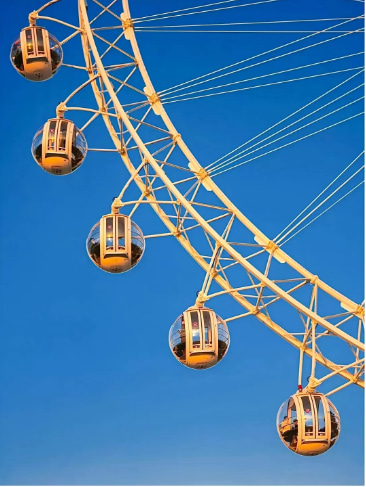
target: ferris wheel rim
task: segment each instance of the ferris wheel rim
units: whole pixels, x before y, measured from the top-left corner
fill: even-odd
[[[312,274],[307,272],[307,276],[311,276],[312,279],[316,280],[316,285],[320,286],[318,287],[324,286],[324,290],[328,291],[329,289],[333,291],[336,295],[339,298],[340,303],[344,303],[347,307],[346,310],[348,307],[352,308],[348,311],[354,310],[352,312],[355,314],[359,312],[359,307],[358,305],[339,293],[332,289],[332,288],[316,278],[317,277]],[[87,36],[92,45],[93,43],[93,35],[89,25],[88,24],[88,19],[86,9],[86,4],[85,0],[79,0],[79,10],[84,21],[87,33]],[[278,334],[283,338],[284,338],[298,348],[300,348],[301,342],[295,340],[299,343],[294,343],[290,340],[288,336],[285,336],[286,332],[280,327],[279,327],[281,331],[279,331],[273,330]],[[98,67],[105,76],[103,80],[107,88],[108,88],[108,76],[105,72],[103,68],[103,64],[99,58],[99,63],[100,63]],[[151,156],[148,150],[147,150],[145,155],[158,174],[159,170],[159,167],[154,167],[154,160]],[[119,105],[120,109],[124,114],[124,111],[119,102],[118,97],[114,94],[112,89],[108,89],[109,93],[111,97],[111,99],[116,98],[117,106]],[[362,351],[363,347],[363,344],[358,340],[355,340],[351,341],[353,346],[360,348]],[[98,57],[98,51],[94,43],[94,51],[92,46],[91,45],[93,52],[97,65]],[[336,335],[343,339],[345,339],[345,335],[341,330],[337,329],[336,330]],[[218,238],[219,243],[223,245],[226,251],[227,250],[225,247],[226,241],[221,239],[219,235],[216,235],[215,238],[219,237]],[[173,125],[165,111],[164,109],[163,111],[164,113],[174,130],[176,135],[179,135],[175,129],[174,125]],[[129,14],[129,11],[128,0],[122,0],[123,5],[127,7],[127,11]],[[348,373],[344,373],[346,374],[340,374],[349,379],[354,376]],[[179,191],[174,187],[173,186],[172,191],[175,196],[179,195],[174,193],[179,193]],[[135,39],[136,47],[138,50],[138,47],[136,39],[133,32],[133,29],[131,29],[133,38]],[[235,252],[234,252],[233,256],[237,258],[241,255]],[[362,383],[364,382],[358,379],[357,377],[357,381],[358,385],[364,384]],[[139,55],[140,59],[139,64],[143,65],[143,61],[142,60],[141,55]],[[279,288],[280,293],[277,294],[286,294],[286,292],[280,289]],[[161,177],[162,181],[164,181],[164,174],[162,174],[158,176]],[[141,144],[143,144],[143,142],[139,138],[138,134],[136,134],[136,138],[140,140]],[[128,118],[127,118],[123,120],[125,122],[128,127]],[[132,125],[129,130],[131,130],[131,134],[134,131]],[[306,307],[306,312],[311,314],[311,310],[307,309]],[[191,213],[196,211],[192,208],[190,208]],[[272,281],[271,281],[266,278],[267,280],[266,285],[269,281],[273,285]],[[263,279],[263,274],[258,271],[258,272]],[[146,69],[144,68],[147,78],[148,76]],[[149,79],[150,86],[152,87],[152,83]],[[281,249],[275,250],[282,253]],[[220,194],[221,192],[218,187],[217,190]],[[324,326],[323,323],[319,323],[326,328],[328,326]],[[131,167],[128,167],[128,168],[131,173]],[[316,359],[321,363],[322,363],[322,360],[321,360]],[[324,362],[323,360],[323,365],[328,365]],[[201,262],[200,265],[204,268],[205,268],[202,264]],[[200,221],[200,218],[197,218],[197,221]],[[214,187],[216,187],[217,186],[213,183]],[[181,137],[179,137],[179,142],[181,139]],[[108,118],[107,115],[106,117],[102,117],[104,118]],[[185,203],[189,206],[188,202]],[[233,207],[235,206],[230,202]],[[315,317],[316,319],[316,315],[314,315],[313,318]],[[224,199],[227,199],[226,195]],[[254,271],[252,275],[255,275]],[[238,209],[239,214],[241,214]],[[292,261],[291,257],[289,259]],[[303,267],[299,265],[299,267],[301,267],[302,268]],[[253,268],[257,271],[255,267]],[[269,285],[268,287],[272,289]],[[288,301],[291,305],[292,303]],[[123,161],[126,163],[126,160]],[[179,242],[182,243],[182,240]],[[280,296],[283,297],[285,300],[284,296]],[[261,234],[261,232],[257,231]],[[307,352],[305,351],[305,353],[309,353]],[[188,250],[187,247],[186,250]],[[248,306],[247,309],[249,309]],[[135,50],[134,53],[135,55]],[[145,77],[144,80],[145,82]]]
[[[306,269],[294,259],[276,245],[246,217],[240,211],[224,194],[212,179],[209,174],[205,174],[205,179],[207,178],[210,187],[220,199],[225,197],[225,200],[230,202],[230,206],[238,217],[241,222],[245,221],[246,226],[261,243],[266,244],[274,253],[277,256],[299,272],[306,278],[316,282],[317,286],[340,301],[348,311],[352,310],[356,313],[361,311],[358,305],[348,298],[324,282],[316,275]],[[138,67],[148,89],[155,93],[154,88],[142,58],[133,27],[129,25],[128,30],[131,44],[135,57],[138,61]],[[190,151],[179,134],[160,100],[158,99],[153,103],[159,106],[159,112],[167,126],[172,128],[173,131],[179,135],[178,144],[183,144],[184,151],[189,151],[189,158],[193,160],[198,172],[204,169]],[[129,0],[122,0],[123,9],[129,20],[131,20],[129,5]]]

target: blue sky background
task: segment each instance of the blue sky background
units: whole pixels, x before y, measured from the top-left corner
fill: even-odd
[[[310,459],[293,454],[282,445],[275,427],[276,414],[282,402],[297,389],[298,352],[253,317],[230,323],[231,347],[226,357],[218,366],[206,371],[189,370],[178,363],[169,351],[168,330],[178,315],[194,302],[196,291],[201,288],[203,273],[175,240],[150,239],[141,263],[126,275],[110,275],[93,266],[85,251],[85,240],[93,224],[109,210],[112,198],[120,191],[128,174],[117,157],[90,153],[79,170],[68,177],[54,177],[41,170],[30,155],[31,140],[39,127],[55,114],[55,107],[78,85],[79,75],[66,67],[46,83],[32,83],[21,78],[9,64],[9,48],[27,22],[28,13],[41,4],[23,0],[1,4],[2,117],[0,183],[1,205],[0,426],[0,485],[359,485],[364,482],[363,391],[351,386],[331,397],[341,415],[342,427],[339,443],[326,454]],[[362,116],[218,177],[216,182],[258,227],[272,238],[347,165],[361,152],[363,145]],[[341,74],[166,106],[169,114],[200,163],[205,166],[350,76]],[[304,34],[228,34],[140,33],[137,40],[157,91],[290,41]],[[287,252],[336,289],[359,303],[363,298],[363,188],[359,189],[285,246]],[[350,0],[284,0],[209,16],[192,16],[188,23],[350,17],[362,14],[363,4]],[[254,76],[363,50],[362,34],[356,34],[249,73]],[[130,1],[132,17],[195,6],[197,0]],[[74,24],[77,20],[77,0],[64,0],[45,12]],[[101,124],[86,134],[91,147],[110,145],[107,132]],[[142,229],[162,228],[151,211],[145,210],[135,219]],[[82,63],[81,49],[64,48],[64,62]],[[210,303],[221,316],[230,316],[231,301]],[[362,65],[361,57],[338,63],[333,70]],[[64,30],[47,23],[49,30],[61,39],[66,35]],[[342,119],[362,110],[363,102],[346,111]]]

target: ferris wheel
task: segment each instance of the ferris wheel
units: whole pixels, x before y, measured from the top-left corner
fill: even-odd
[[[326,396],[353,384],[364,388],[364,346],[363,341],[364,305],[353,301],[331,287],[285,252],[281,246],[305,225],[306,210],[274,239],[269,238],[239,209],[213,179],[229,166],[240,165],[240,152],[232,153],[207,166],[201,165],[190,150],[164,108],[169,102],[200,94],[202,86],[194,92],[178,92],[203,84],[203,76],[161,92],[155,89],[143,60],[136,37],[141,22],[188,15],[198,8],[217,9],[233,7],[230,0],[134,19],[131,15],[128,0],[113,0],[109,2],[78,0],[79,23],[75,25],[42,14],[43,10],[61,0],[52,0],[29,15],[29,25],[23,29],[11,48],[11,60],[16,70],[27,79],[35,82],[49,79],[64,65],[82,72],[84,79],[56,108],[56,117],[50,118],[36,134],[32,144],[33,157],[42,169],[54,175],[68,175],[80,167],[89,151],[112,152],[120,157],[130,174],[118,196],[114,197],[110,213],[103,215],[91,230],[87,240],[87,251],[93,263],[106,272],[121,273],[130,270],[142,260],[146,239],[174,237],[205,272],[202,287],[189,308],[181,313],[170,329],[169,340],[172,353],[185,366],[196,369],[205,369],[215,365],[224,358],[230,343],[228,322],[252,315],[299,351],[297,392],[281,406],[277,419],[277,427],[281,440],[291,451],[310,457],[325,452],[336,442],[340,431],[339,413]],[[114,147],[91,149],[85,131],[96,119],[103,120]],[[149,205],[166,227],[165,233],[146,235],[135,213],[145,205]],[[64,64],[62,46],[79,35],[85,60],[81,66]],[[214,311],[214,298],[226,295],[232,298],[242,310],[233,316],[222,318]],[[47,30],[37,24],[43,20],[59,23],[73,32],[60,42]],[[344,382],[324,395],[316,389],[335,375]],[[73,103],[87,89],[92,90],[94,98],[87,107]],[[338,341],[344,352],[341,359],[334,353],[328,337]],[[247,162],[257,157],[258,142],[246,149]],[[308,383],[304,384],[306,355],[311,359]],[[74,123],[73,113],[83,114],[83,125]],[[363,70],[358,68],[350,73],[350,80]],[[290,314],[292,320],[282,320],[281,316]],[[219,70],[209,74],[220,77]],[[348,23],[344,19],[336,25]]]

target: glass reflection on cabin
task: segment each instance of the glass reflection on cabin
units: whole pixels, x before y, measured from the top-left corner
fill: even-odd
[[[36,26],[28,26],[21,31],[20,36],[13,44],[11,48],[10,57],[11,61],[17,72],[27,79],[33,81],[44,81],[52,77],[60,66],[62,62],[63,52],[60,44],[55,37],[48,33],[48,31],[42,27]]]
[[[196,369],[204,369],[209,368],[217,364],[225,355],[229,347],[230,340],[229,333],[226,323],[212,309],[206,308],[192,307],[179,316],[172,326],[169,333],[169,342],[173,355],[183,364],[188,367]]]
[[[143,254],[145,246],[145,241],[141,230],[128,216],[119,214],[104,215],[99,222],[95,225],[90,232],[86,243],[88,255],[97,266],[105,271],[112,273],[117,273],[126,272],[138,264]]]
[[[76,170],[82,164],[87,152],[87,145],[85,137],[72,121],[62,118],[49,119],[44,126],[39,129],[33,139],[31,151],[34,158],[39,165],[46,171],[55,175],[66,175]]]
[[[339,415],[335,407],[323,394],[317,392],[311,393],[300,392],[290,397],[281,407],[278,413],[277,420],[277,426],[280,437],[283,442],[290,450],[301,455],[308,456],[314,456],[323,453],[333,446],[338,438],[340,430],[340,420]]]

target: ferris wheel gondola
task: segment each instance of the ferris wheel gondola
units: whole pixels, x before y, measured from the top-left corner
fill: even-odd
[[[133,222],[129,216],[118,213],[118,209],[112,207],[113,213],[103,216],[98,223],[94,225],[89,234],[86,245],[88,254],[94,264],[103,270],[110,273],[121,273],[129,270],[136,266],[141,259],[145,248],[145,242],[142,232],[138,226]]]
[[[340,420],[338,411],[329,399],[325,395],[318,392],[309,393],[304,390],[296,393],[283,403],[277,415],[277,427],[279,435],[283,443],[293,452],[305,456],[315,456],[323,453],[330,449],[338,439],[340,431]]]
[[[32,144],[32,154],[35,160],[45,171],[55,175],[67,175],[79,168],[85,158],[87,151],[87,145],[85,137],[73,122],[62,117],[58,117],[47,121],[45,125],[39,129],[34,137]]]
[[[10,56],[12,64],[19,74],[31,81],[44,81],[49,79],[54,75],[61,65],[63,55],[61,46],[57,39],[48,32],[45,28],[35,25],[31,25],[21,30],[20,37],[12,45]]]
[[[172,326],[169,333],[169,342],[172,353],[178,361],[189,368],[198,369],[206,369],[212,367],[222,360],[228,350],[230,342],[229,332],[226,323],[211,309],[196,305],[181,313]]]

